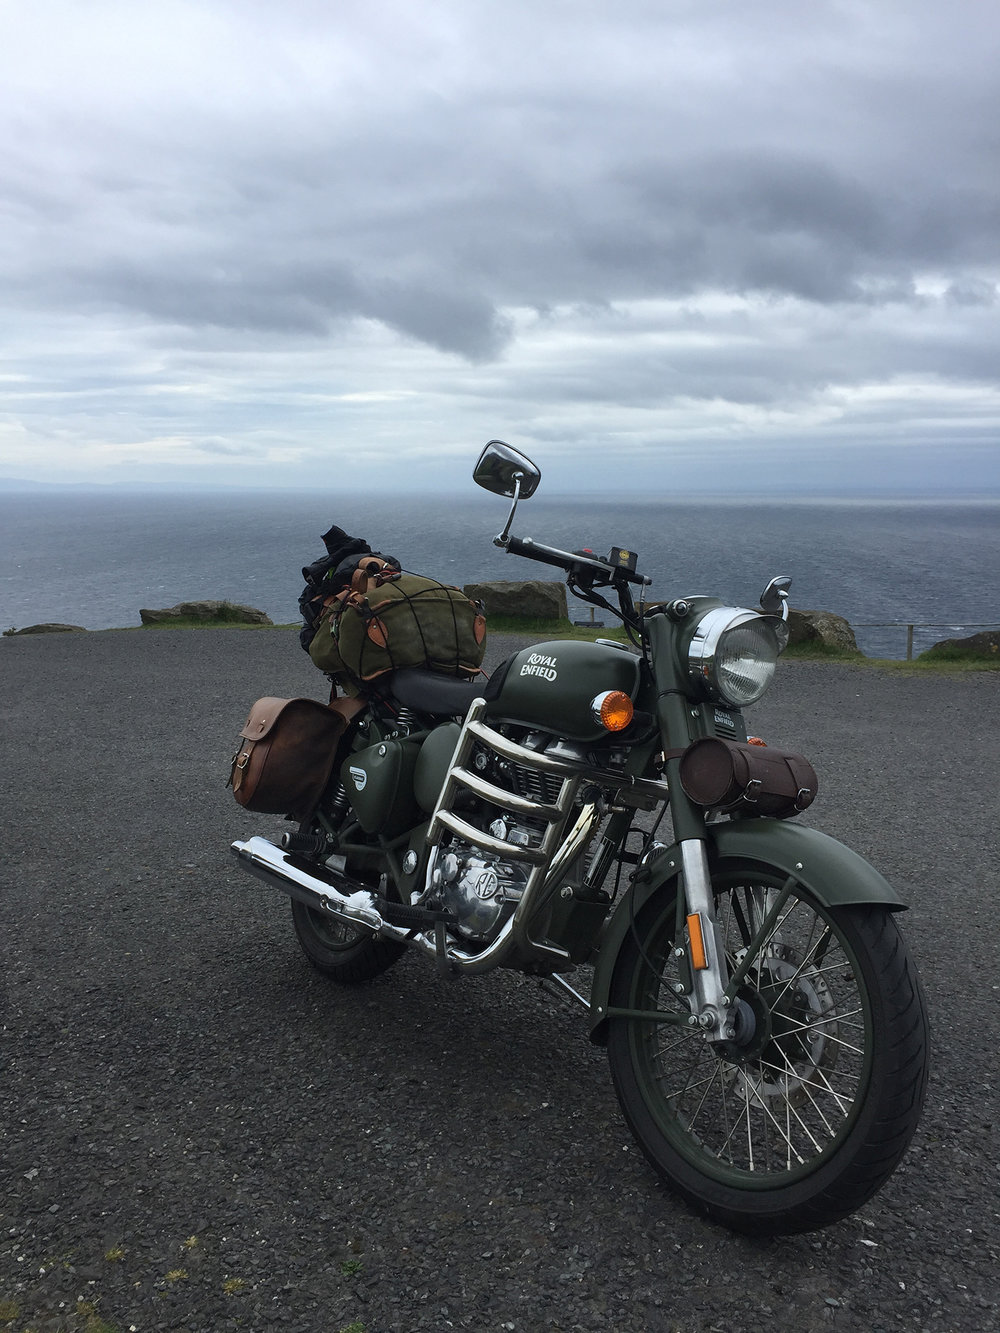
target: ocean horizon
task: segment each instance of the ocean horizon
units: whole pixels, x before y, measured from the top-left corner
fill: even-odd
[[[324,554],[320,536],[333,522],[399,559],[404,567],[453,583],[556,577],[556,570],[508,555],[491,542],[506,520],[507,502],[471,488],[453,495],[402,497],[286,491],[188,491],[54,486],[0,491],[0,629],[53,621],[100,629],[139,625],[139,608],[170,606],[180,601],[218,598],[256,606],[278,623],[295,622],[302,567]],[[869,656],[905,657],[906,628],[870,628],[888,622],[917,625],[914,650],[1000,622],[1000,498],[802,497],[600,497],[581,495],[526,500],[519,508],[513,532],[566,549],[589,548],[603,555],[617,544],[639,551],[639,568],[654,579],[649,595],[658,600],[702,592],[739,604],[754,606],[766,582],[777,573],[793,576],[792,606],[832,611],[852,623],[860,646]],[[588,617],[590,608],[570,599],[573,619]]]

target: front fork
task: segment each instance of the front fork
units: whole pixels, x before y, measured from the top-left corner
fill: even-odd
[[[678,984],[682,993],[687,994],[691,1009],[690,1026],[701,1028],[709,1040],[732,1040],[735,1036],[736,1011],[726,993],[729,981],[725,952],[716,923],[715,905],[709,870],[706,843],[703,839],[689,838],[681,841],[684,898],[687,910],[685,920],[687,948],[681,942],[683,935],[679,930],[675,935],[675,952],[686,981]]]
[[[690,1005],[689,1025],[701,1028],[709,1041],[727,1041],[735,1038],[740,1009],[726,993],[730,983],[724,947],[717,925],[705,837],[705,812],[685,798],[679,772],[679,756],[683,747],[699,734],[692,729],[690,701],[679,672],[674,642],[675,626],[666,615],[650,617],[648,631],[657,689],[656,712],[667,760],[666,767],[674,829],[681,852],[683,893],[678,895],[674,953],[683,980],[677,983],[677,992]]]

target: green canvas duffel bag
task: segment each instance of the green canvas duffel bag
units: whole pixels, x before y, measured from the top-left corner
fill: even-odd
[[[390,671],[418,666],[462,676],[476,675],[485,654],[486,621],[481,604],[471,601],[461,590],[412,573],[383,570],[371,578],[360,570],[350,590],[331,600],[323,614],[308,651],[315,665],[346,687],[356,689]]]

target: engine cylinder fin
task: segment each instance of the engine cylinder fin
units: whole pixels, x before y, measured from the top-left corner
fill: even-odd
[[[528,796],[520,795],[498,787],[466,769],[457,769],[452,771],[455,780],[468,789],[489,802],[507,809],[535,817],[548,822],[561,818],[564,812],[557,804],[543,804]]]

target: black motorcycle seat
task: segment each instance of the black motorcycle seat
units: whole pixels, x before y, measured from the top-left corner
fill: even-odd
[[[454,676],[421,668],[409,668],[394,672],[389,682],[393,698],[400,704],[419,712],[443,716],[465,716],[472,701],[483,696],[488,678],[484,675],[470,681]]]

